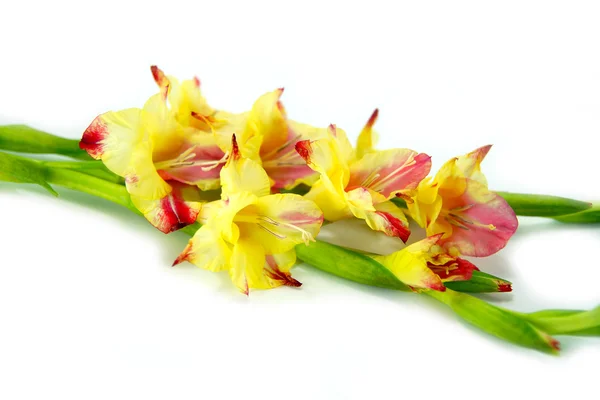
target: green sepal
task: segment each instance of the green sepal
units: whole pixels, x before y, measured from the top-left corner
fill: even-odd
[[[445,286],[455,291],[471,293],[481,293],[504,292],[508,292],[512,291],[512,283],[506,280],[484,272],[478,271],[473,271],[471,279],[464,281],[452,281],[443,283]]]

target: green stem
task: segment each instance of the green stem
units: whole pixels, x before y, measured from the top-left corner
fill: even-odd
[[[129,209],[137,214],[141,214],[131,202],[129,194],[125,186],[114,183],[70,169],[56,168],[49,168],[46,172],[46,178],[48,182],[70,189],[90,194],[110,201],[123,206]]]
[[[495,306],[475,297],[448,289],[444,292],[429,290],[424,293],[448,306],[459,316],[469,323],[497,337],[515,344],[554,354],[558,353],[559,343],[542,329],[521,316],[508,310]]]
[[[101,160],[79,161],[52,161],[40,160],[40,163],[46,167],[53,168],[63,168],[80,170],[99,169],[106,169],[103,162]]]
[[[566,223],[600,223],[600,204],[595,204],[594,206],[584,211],[562,216],[556,217],[554,218],[558,221]]]
[[[517,215],[524,216],[552,217],[576,213],[587,210],[593,205],[589,203],[562,197],[545,195],[527,194],[504,192],[495,192],[506,200],[513,209]]]
[[[84,151],[79,148],[79,140],[67,139],[41,131],[25,125],[5,125],[0,127],[0,149],[19,152],[38,154],[58,154],[74,158],[86,160],[91,160],[91,157]]]

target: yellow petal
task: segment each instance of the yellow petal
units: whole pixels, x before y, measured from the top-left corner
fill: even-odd
[[[413,196],[412,201],[407,202],[407,207],[410,215],[421,227],[425,228],[429,227],[431,223],[437,220],[442,208],[443,202],[442,197],[438,195],[438,185],[433,186],[430,179],[421,182],[414,197]]]
[[[319,231],[323,221],[323,214],[315,203],[301,196],[292,194],[276,194],[259,198],[253,205],[245,208],[236,214],[234,220],[240,231],[240,240],[248,238],[263,247],[265,254],[274,254],[286,252],[292,249],[296,244],[312,242]]]
[[[239,290],[247,295],[250,289],[267,289],[273,287],[271,281],[265,274],[264,266],[265,264],[265,255],[262,247],[257,245],[251,241],[244,240],[240,240],[233,248],[229,273],[232,280]]]
[[[107,168],[119,176],[124,176],[130,164],[131,154],[136,146],[144,138],[144,132],[142,120],[142,110],[137,108],[128,109],[116,112],[108,112],[96,117],[84,133],[80,143],[80,147],[86,150],[90,155],[96,159],[102,159]]]
[[[255,194],[257,197],[269,195],[271,183],[267,174],[259,164],[252,160],[241,157],[236,140],[236,135],[232,135],[232,142],[231,153],[228,161],[221,171],[220,175],[222,187],[222,198],[225,199],[235,193],[246,191]]]
[[[345,192],[340,193],[338,192],[331,192],[322,180],[318,180],[311,188],[309,192],[304,197],[315,202],[322,211],[326,220],[331,221],[336,221],[348,218],[352,216],[352,213],[349,207]]]
[[[193,126],[199,129],[207,130],[207,126],[200,123],[198,119],[192,117],[192,113],[204,116],[210,116],[215,112],[208,104],[202,95],[200,89],[200,81],[196,78],[184,81],[180,83],[177,78],[170,76],[166,76],[157,66],[152,66],[151,70],[154,78],[161,90],[161,97],[167,97],[176,118],[183,126]]]
[[[236,193],[232,194],[223,202],[223,206],[213,208],[216,213],[214,218],[208,217],[209,221],[214,220],[215,228],[221,233],[222,237],[230,243],[235,244],[238,240],[240,233],[239,224],[235,221],[239,213],[243,211],[247,208],[254,210],[253,204],[256,204],[259,198],[255,195],[246,191]],[[250,211],[246,211],[246,213],[250,213]]]
[[[359,161],[365,154],[375,151],[375,146],[378,140],[377,133],[373,130],[373,126],[377,119],[379,110],[375,109],[368,121],[360,133],[357,140],[356,153],[356,157]]]
[[[343,158],[339,144],[334,138],[326,138],[313,141],[307,140],[296,143],[296,149],[311,169],[320,173],[320,179],[329,191],[333,193],[343,194],[349,179],[349,169],[346,160]]]
[[[229,269],[232,255],[231,248],[210,225],[203,225],[194,235],[184,250],[175,261],[173,265],[176,265],[184,261],[188,261],[197,266],[208,270],[217,272],[225,269]]]
[[[285,110],[279,99],[283,92],[282,88],[263,95],[255,102],[248,116],[246,127],[240,140],[240,146],[244,147],[243,143],[254,137],[259,137],[261,142],[260,151],[261,154],[267,154],[283,145],[287,140],[288,129]]]
[[[386,256],[377,256],[372,257],[379,262],[392,272],[396,277],[404,283],[414,288],[420,288],[444,291],[445,288],[440,278],[428,267],[429,255],[429,251],[438,241],[440,237],[430,237],[415,243],[399,251]]]

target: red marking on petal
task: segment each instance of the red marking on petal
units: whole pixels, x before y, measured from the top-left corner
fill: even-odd
[[[238,160],[241,156],[235,133],[232,136],[232,151],[231,156],[234,160]]]
[[[180,229],[195,222],[199,211],[189,207],[179,195],[179,194],[175,188],[172,193],[160,200],[160,206],[161,210],[160,217],[156,227],[164,233],[169,233]]]
[[[335,124],[331,124],[328,126],[328,130],[333,136],[337,138],[337,128]]]
[[[410,235],[410,230],[403,225],[402,221],[395,217],[391,214],[387,212],[380,211],[376,211],[376,213],[385,218],[389,223],[389,234],[387,231],[386,233],[388,236],[399,237],[405,244],[408,239]]]
[[[512,285],[509,283],[501,283],[499,284],[498,285],[498,292],[511,292],[512,290]]]
[[[159,87],[163,87],[165,85],[166,77],[163,71],[156,66],[157,65],[153,65],[149,68],[151,68],[151,72],[155,81]]]
[[[553,338],[549,338],[549,343],[552,348],[557,351],[560,351],[560,342],[557,340]]]
[[[196,87],[199,88],[201,84],[201,83],[198,77],[194,77],[193,80]]]
[[[378,117],[379,110],[376,108],[373,112],[366,124],[365,127],[366,128],[372,128],[376,121]]]
[[[177,258],[173,263],[172,266],[175,266],[179,264],[184,261],[188,260],[192,252],[192,247],[191,243],[188,243],[187,245]]]
[[[434,265],[429,262],[428,267],[442,279],[445,280],[467,280],[471,279],[473,271],[478,269],[475,265],[468,261],[460,258],[456,258],[455,260],[452,260],[442,265]]]
[[[310,155],[312,154],[311,141],[309,140],[302,140],[304,141],[299,141],[295,144],[295,148],[298,154],[308,163],[310,163]]]
[[[95,159],[100,159],[103,153],[103,142],[108,134],[105,123],[102,121],[101,116],[97,116],[84,132],[78,146]]]
[[[163,71],[159,69],[156,65],[152,65],[154,66],[151,66],[151,72],[155,81],[161,90],[164,99],[166,99],[168,94],[169,86],[170,83],[168,79],[165,75]]]
[[[268,267],[264,269],[265,275],[274,280],[280,281],[283,285],[293,287],[301,287],[302,283],[293,278],[289,272],[284,272],[280,270],[272,255],[267,255],[266,260]]]
[[[134,184],[138,182],[139,180],[138,176],[136,175],[129,175],[125,177],[125,182],[128,184]]]

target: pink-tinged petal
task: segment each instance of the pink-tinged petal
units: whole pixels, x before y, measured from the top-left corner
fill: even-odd
[[[304,160],[296,150],[296,144],[301,140],[301,135],[288,128],[287,139],[285,143],[277,148],[265,153],[261,148],[261,158],[263,163],[263,167],[273,182],[273,189],[290,189],[301,183],[312,184],[319,175],[309,167]]]
[[[183,195],[184,185],[173,183],[171,193],[162,198],[155,200],[150,200],[135,196],[131,196],[131,200],[150,223],[164,233],[169,233],[182,228],[195,222],[201,207],[201,203],[193,201],[186,201]]]
[[[279,165],[275,167],[269,164],[263,166],[273,182],[273,190],[290,189],[302,183],[309,185],[315,182],[319,175],[316,173],[307,166],[302,159],[298,159],[304,164],[290,165]]]
[[[437,265],[430,263],[428,265],[430,269],[440,277],[442,281],[459,281],[470,280],[474,271],[480,270],[475,265],[468,261],[460,258],[456,258],[441,265]]]
[[[405,195],[411,195],[420,183],[428,174],[431,168],[430,156],[407,149],[392,149],[388,150],[368,153],[358,161],[350,165],[350,178],[346,190],[348,191],[358,187],[364,187],[381,194],[388,199],[398,194]]]
[[[192,145],[188,144],[184,145],[179,151],[180,155],[178,159],[167,162],[157,163],[161,176],[168,180],[174,180],[191,185],[196,185],[202,190],[211,190],[219,188],[219,179],[221,170],[226,162],[226,157],[222,150],[214,143]]]
[[[446,232],[443,242],[445,247],[451,250],[455,249],[465,256],[485,257],[495,253],[503,248],[518,227],[518,221],[513,210],[502,197],[490,191],[483,185],[475,180],[466,179],[466,189],[462,196],[456,198],[444,199],[444,222],[452,228],[452,232]]]

